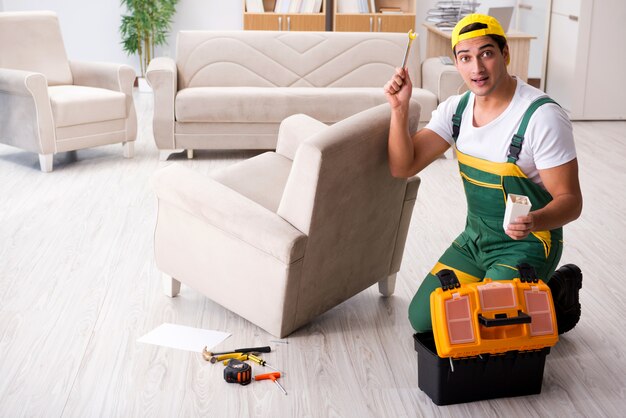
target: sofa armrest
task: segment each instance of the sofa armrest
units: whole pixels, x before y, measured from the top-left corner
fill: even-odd
[[[172,164],[157,171],[153,178],[153,183],[158,199],[176,207],[227,233],[286,264],[290,264],[303,257],[307,239],[306,235],[302,233],[281,217],[231,189],[212,179],[178,164]]]
[[[434,93],[438,99],[438,104],[444,101],[450,96],[460,94],[467,90],[467,88],[461,76],[458,72],[455,66],[443,64],[439,57],[434,57],[424,60],[422,66],[422,87]]]
[[[41,154],[51,154],[55,152],[55,130],[51,106],[48,91],[47,81],[44,74],[26,71],[0,68],[0,120],[0,142],[33,152]]]
[[[306,139],[328,127],[329,126],[313,118],[303,114],[296,114],[284,119],[281,123],[279,128],[276,152],[292,160],[293,160],[297,149]]]
[[[407,182],[404,199],[398,231],[396,236],[396,240],[389,274],[397,273],[400,269],[410,224],[419,186],[421,181],[418,176],[412,176],[406,180]]]
[[[153,131],[156,144],[158,149],[175,149],[174,125],[175,119],[175,99],[177,92],[177,67],[175,61],[168,57],[159,57],[152,60],[147,68],[146,78],[153,90],[154,98],[154,106]]]

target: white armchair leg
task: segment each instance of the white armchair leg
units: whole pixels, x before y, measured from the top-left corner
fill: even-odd
[[[194,150],[192,149],[187,149],[187,158],[189,159],[193,159],[194,157]]]
[[[164,150],[160,150],[159,156],[159,160],[162,161],[166,161],[170,156],[174,154],[183,152],[185,150],[183,149],[166,149]]]
[[[123,143],[123,154],[125,158],[133,158],[134,154],[134,141],[128,141]]]
[[[379,292],[385,297],[391,296],[394,293],[396,280],[396,274],[393,274],[382,280],[378,282],[379,288]]]
[[[42,172],[52,172],[53,170],[53,154],[39,154],[39,158],[40,168]]]
[[[162,277],[163,290],[165,294],[170,297],[174,297],[180,293],[181,282],[168,275],[163,272]]]

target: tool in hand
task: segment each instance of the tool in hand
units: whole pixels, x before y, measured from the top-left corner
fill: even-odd
[[[252,354],[248,354],[247,357],[247,359],[253,361],[261,366],[266,367],[267,367],[278,372],[280,372],[281,371],[267,364],[267,362],[259,357],[256,356]]]
[[[408,41],[405,54],[403,59],[401,68],[405,68],[408,57],[411,47],[413,40],[415,40],[417,36],[417,35],[411,28],[408,33]]]
[[[246,348],[241,348],[229,351],[221,352],[212,352],[208,351],[206,345],[203,350],[203,356],[205,360],[209,361],[211,357],[225,354],[238,353],[258,352],[259,353],[267,353],[271,352],[271,347],[269,346],[258,347]]]
[[[273,373],[268,373],[260,375],[255,375],[255,380],[264,380],[269,379],[276,383],[285,395],[287,395],[287,393],[283,386],[279,383],[277,379],[280,378],[281,374],[280,372],[271,372]]]
[[[229,383],[238,383],[242,385],[248,385],[251,381],[251,368],[248,364],[241,361],[235,359],[231,359],[228,364],[224,371],[224,379]]]

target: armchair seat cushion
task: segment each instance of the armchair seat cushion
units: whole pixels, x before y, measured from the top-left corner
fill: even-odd
[[[213,179],[273,212],[277,212],[292,165],[292,160],[282,155],[272,152],[268,152],[211,173]]]
[[[180,90],[176,96],[175,103],[176,120],[180,122],[249,123],[279,123],[289,116],[298,113],[315,116],[317,120],[326,123],[335,123],[359,112],[387,102],[381,87],[361,88],[335,87],[196,87]],[[422,106],[422,114],[429,114],[437,107],[437,98],[435,94],[423,89],[414,89],[413,96]]]
[[[49,95],[55,124],[56,128],[105,121],[123,119],[127,118],[126,100],[126,96],[123,92],[91,87],[71,85],[62,85],[58,86],[52,86],[48,88]]]

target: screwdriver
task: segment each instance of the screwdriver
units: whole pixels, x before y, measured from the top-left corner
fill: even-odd
[[[246,348],[241,348],[229,351],[221,352],[212,352],[208,351],[206,345],[203,351],[203,355],[210,358],[210,357],[219,355],[235,353],[247,353],[252,352],[267,353],[271,352],[271,347],[269,346],[258,347]]]
[[[267,367],[278,372],[280,372],[281,371],[277,369],[269,365],[268,365],[266,361],[252,354],[248,354],[248,359],[264,367]]]
[[[279,383],[277,379],[281,376],[280,372],[271,372],[273,373],[268,373],[260,375],[255,375],[255,380],[264,380],[269,379],[276,383],[285,395],[287,395],[287,393],[283,386]]]

